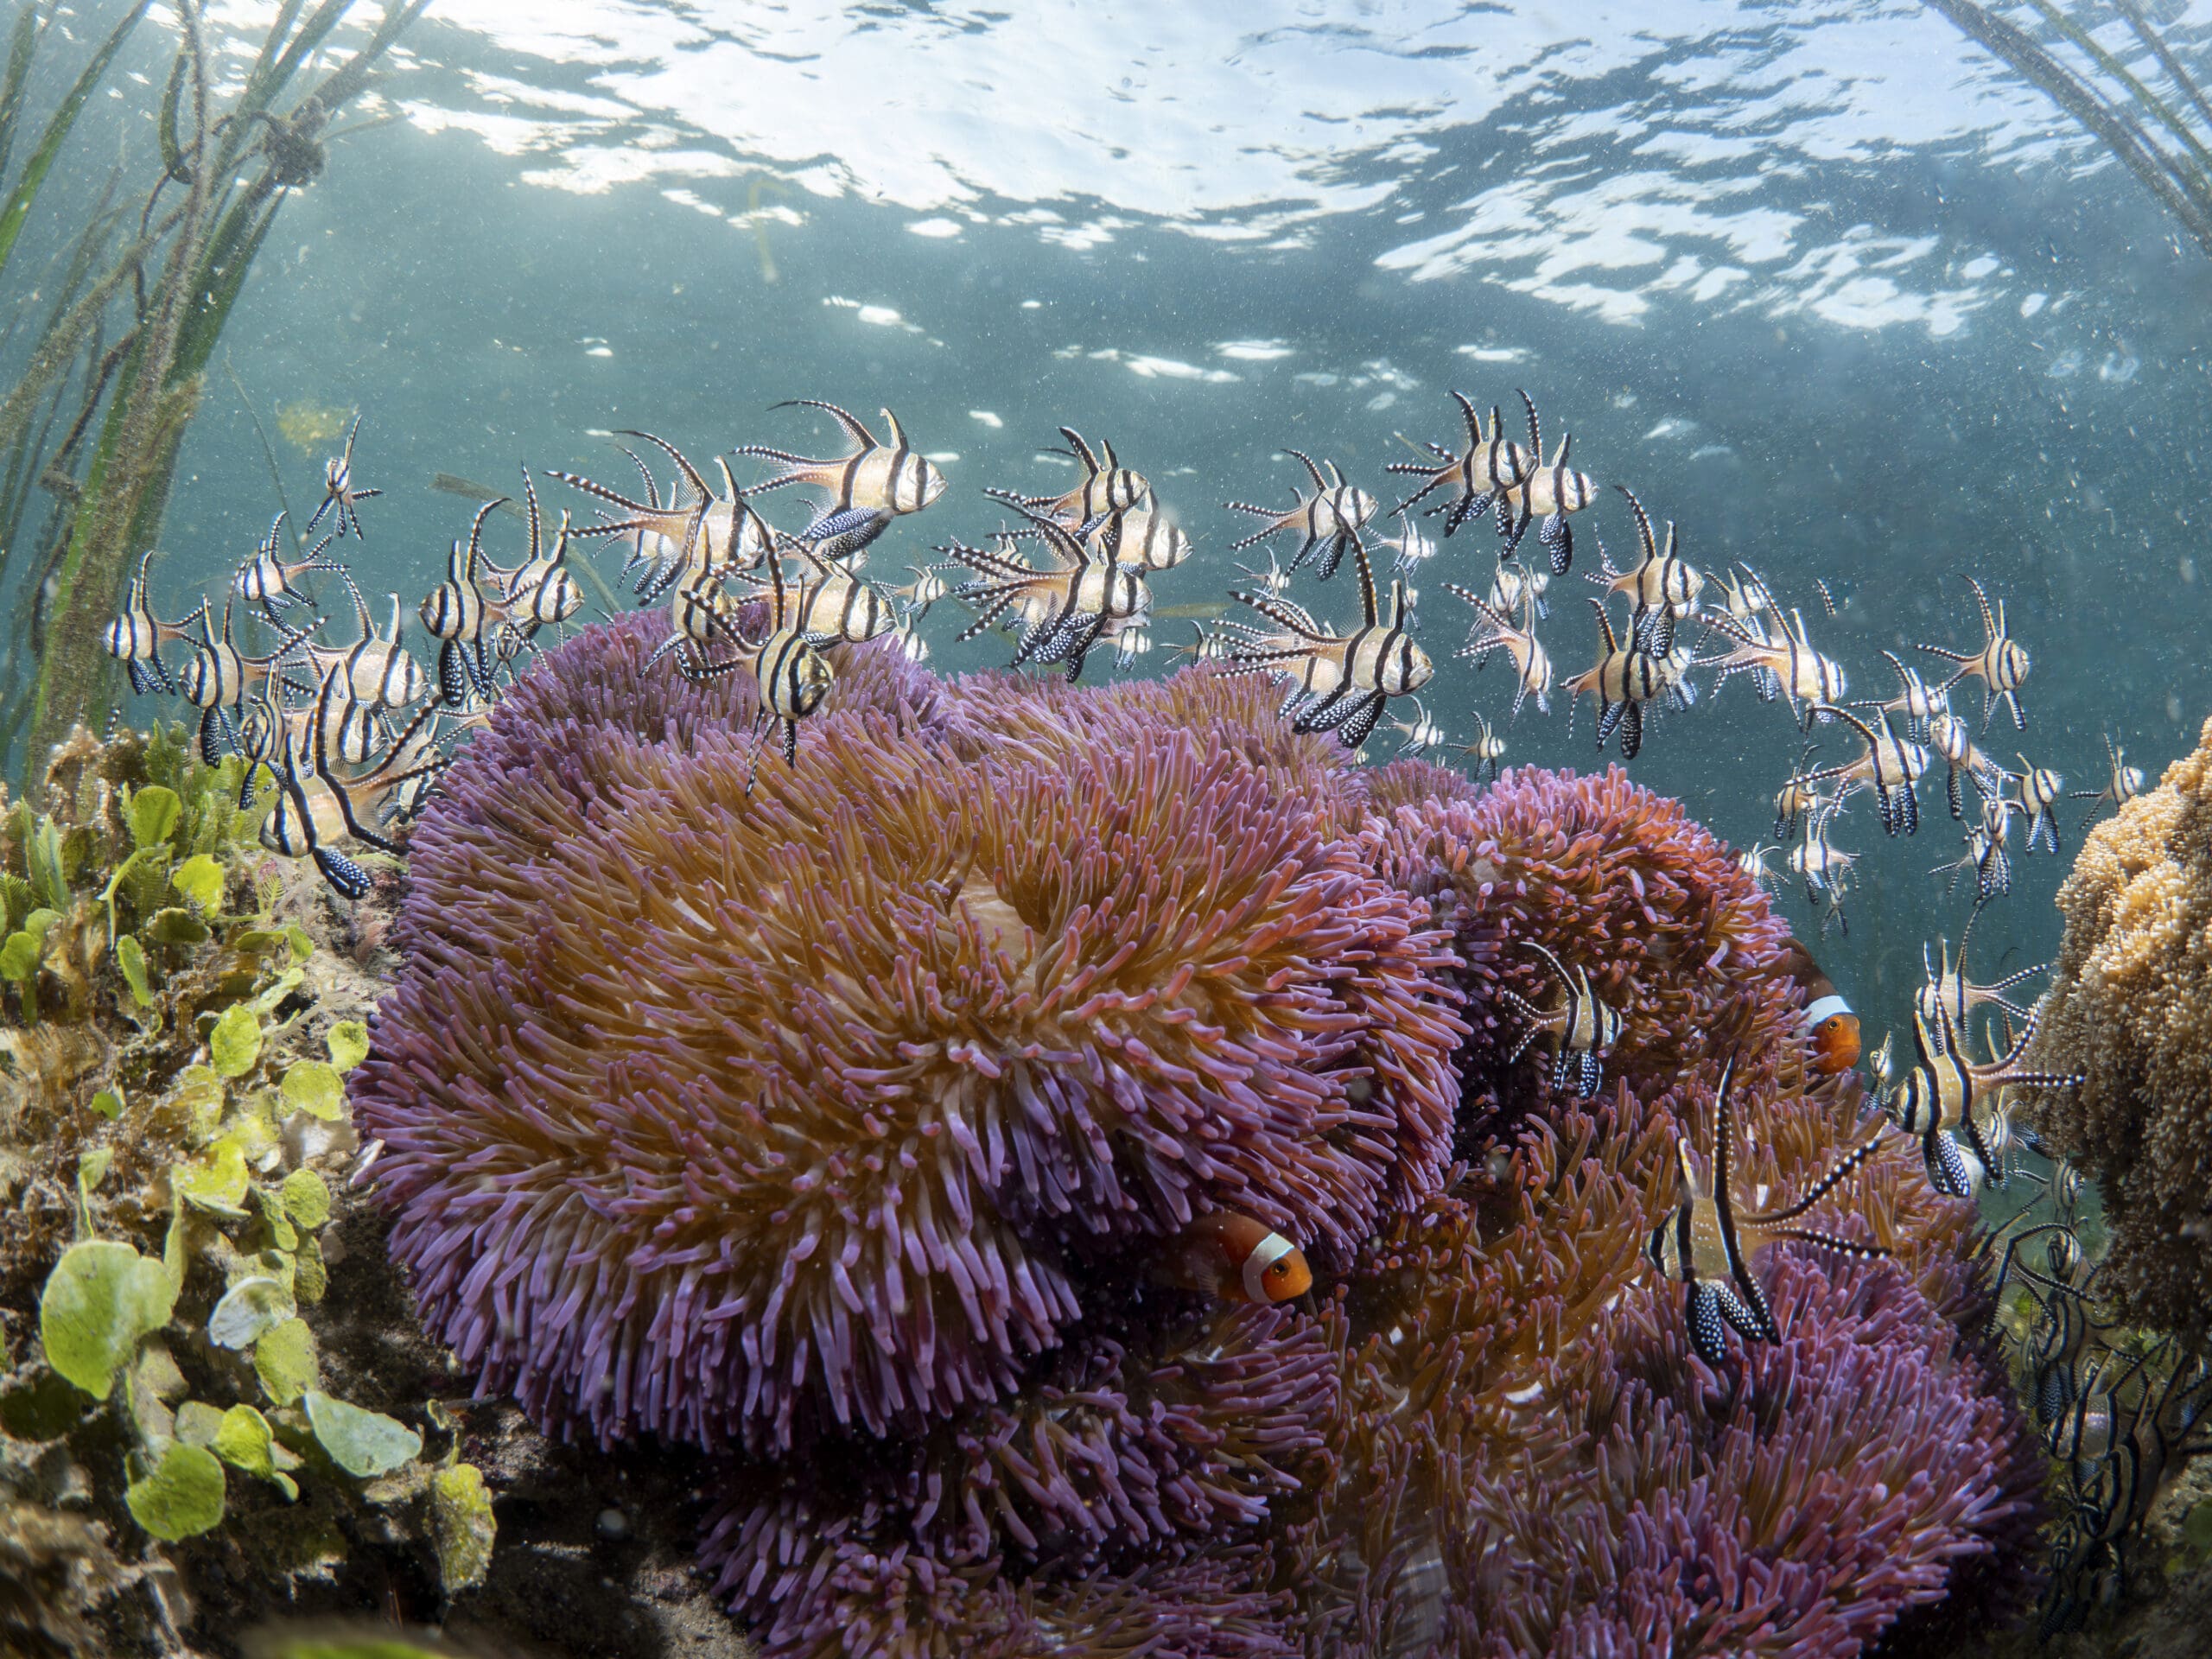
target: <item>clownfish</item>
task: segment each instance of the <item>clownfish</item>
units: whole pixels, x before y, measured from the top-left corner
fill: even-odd
[[[1802,945],[1792,937],[1785,942],[1783,968],[1789,978],[1802,988],[1806,999],[1804,1020],[1812,1069],[1826,1076],[1847,1071],[1859,1062],[1861,1052],[1860,1018]]]
[[[1235,1211],[1217,1211],[1198,1216],[1167,1246],[1154,1266],[1151,1275],[1161,1283],[1231,1300],[1268,1306],[1299,1296],[1313,1287],[1313,1275],[1300,1249],[1262,1222]]]

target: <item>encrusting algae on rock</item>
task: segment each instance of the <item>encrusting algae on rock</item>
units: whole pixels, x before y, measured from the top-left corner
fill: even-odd
[[[747,766],[751,684],[646,671],[652,618],[588,628],[505,697],[416,824],[396,943],[406,957],[354,1094],[424,1319],[485,1391],[512,1391],[550,1431],[689,1440],[715,1457],[702,1560],[771,1655],[1351,1655],[1630,1651],[1842,1655],[2010,1605],[2032,1542],[2044,1469],[1981,1325],[1969,1205],[1931,1192],[1908,1142],[1885,1145],[1816,1210],[1820,1227],[1887,1257],[1852,1261],[1793,1241],[1758,1258],[1781,1340],[1729,1344],[1717,1369],[1692,1353],[1679,1292],[1643,1262],[1644,1239],[1675,1204],[1677,1137],[1711,1164],[1716,1084],[1734,1057],[1737,1188],[1758,1209],[1786,1203],[1875,1130],[1855,1074],[1808,1077],[1783,928],[1726,847],[1626,777],[1512,772],[1487,792],[1421,762],[1363,772],[1324,740],[1291,734],[1255,686],[1200,671],[1095,692],[985,675],[938,680],[881,645],[852,652],[794,769]],[[1624,1021],[1596,1100],[1572,1100],[1524,1060],[1504,990],[1545,995],[1534,944],[1575,967]],[[1153,1265],[1195,1215],[1223,1211],[1277,1231],[1312,1262],[1312,1293],[1267,1306],[1161,1286]]]
[[[2196,750],[2171,765],[2158,785],[2129,801],[2088,834],[2056,901],[2067,924],[2035,1056],[2037,1064],[2083,1074],[2079,1090],[2041,1095],[2037,1123],[2053,1153],[2068,1158],[2096,1184],[2111,1241],[2099,1283],[2125,1319],[2155,1328],[2202,1332],[2212,1286],[2212,722],[2208,722]]]

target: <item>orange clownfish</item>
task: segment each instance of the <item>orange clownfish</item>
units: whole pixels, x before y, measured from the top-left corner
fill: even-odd
[[[1812,1069],[1824,1075],[1838,1074],[1857,1065],[1862,1050],[1859,1017],[1801,944],[1792,937],[1784,943],[1783,971],[1803,989],[1806,1001],[1804,1020]]]
[[[1152,1274],[1161,1283],[1231,1300],[1268,1306],[1296,1297],[1313,1287],[1313,1275],[1302,1253],[1290,1241],[1260,1221],[1234,1211],[1218,1211],[1200,1215],[1166,1247]]]

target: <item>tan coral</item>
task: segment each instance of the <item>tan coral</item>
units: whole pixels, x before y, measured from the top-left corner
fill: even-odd
[[[2043,1092],[2035,1103],[2040,1130],[2053,1150],[2074,1160],[2099,1186],[2113,1239],[2103,1281],[2129,1318],[2167,1327],[2201,1325],[2212,1278],[2212,721],[2208,721],[2196,750],[2171,766],[2157,788],[2139,797],[2089,834],[2056,900],[2067,924],[2036,1064],[2084,1074],[2079,1090]]]

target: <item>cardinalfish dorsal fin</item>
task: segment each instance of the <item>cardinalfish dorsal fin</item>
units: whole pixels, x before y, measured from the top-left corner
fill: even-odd
[[[355,607],[359,641],[367,642],[374,638],[372,621],[365,595],[350,571],[346,569],[344,573],[344,579]]]
[[[655,435],[640,430],[625,429],[619,435],[634,437],[659,448],[669,456],[678,470],[680,483],[669,507],[677,512],[701,511],[712,498],[712,494],[704,479],[685,456],[671,444]]]
[[[1064,425],[1058,429],[1069,443],[1074,456],[1091,476],[1096,476],[1103,469],[1096,454],[1087,442],[1074,429]]]
[[[541,512],[530,471],[526,464],[521,467],[525,495],[527,534],[525,563],[535,562],[541,555],[543,541]]]
[[[1531,459],[1537,466],[1542,466],[1543,452],[1538,414],[1532,399],[1524,389],[1516,388],[1516,393],[1523,403],[1527,416],[1531,445]]]
[[[481,542],[484,525],[491,514],[507,503],[508,499],[503,497],[483,505],[475,515],[464,554],[460,543],[455,543],[455,552],[461,556],[458,568],[451,571],[456,582],[473,582],[481,564]],[[530,503],[534,531],[536,507],[534,493]]]
[[[789,407],[810,407],[830,414],[852,440],[865,450],[880,447],[868,429],[857,418],[840,407],[824,401],[808,398],[785,399],[771,406],[771,410]]]
[[[1617,484],[1616,488],[1628,503],[1637,528],[1643,562],[1648,563],[1657,556],[1655,536],[1645,510],[1638,499],[1627,486]]]
[[[1461,392],[1452,389],[1449,393],[1460,409],[1471,450],[1481,448],[1489,442],[1483,431],[1478,411],[1471,401]]]

